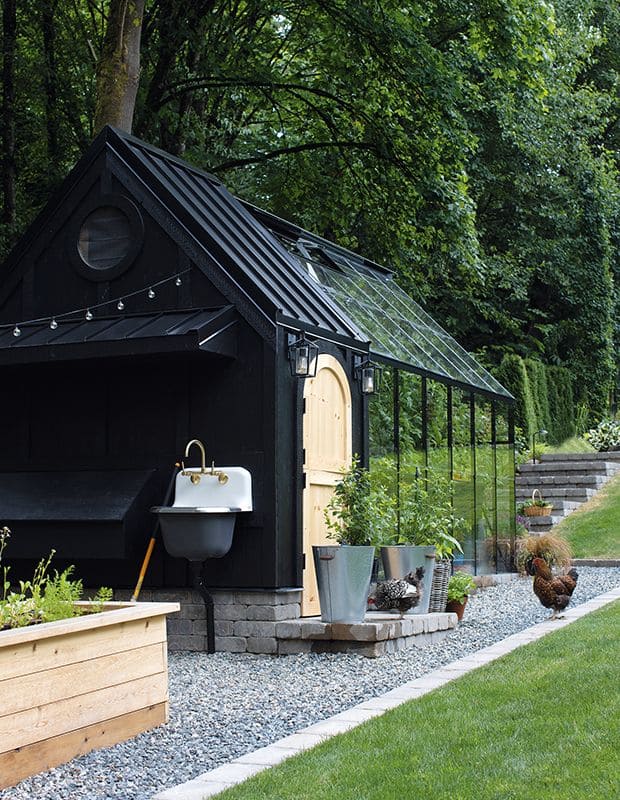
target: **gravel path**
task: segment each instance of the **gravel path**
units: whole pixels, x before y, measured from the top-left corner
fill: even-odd
[[[1,800],[148,800],[157,792],[187,780],[243,754],[273,742],[301,728],[332,715],[543,620],[548,615],[531,591],[531,579],[524,578],[481,591],[471,598],[462,624],[443,641],[420,650],[413,649],[375,659],[337,654],[276,657],[227,654],[174,653],[169,656],[170,690],[170,723],[119,745],[90,753],[60,767],[27,780],[0,794]],[[578,604],[620,585],[620,568],[579,568],[580,579],[571,605]]]

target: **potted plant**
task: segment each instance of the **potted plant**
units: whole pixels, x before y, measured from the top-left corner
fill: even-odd
[[[527,516],[544,516],[549,515],[553,507],[552,504],[544,500],[544,499],[539,489],[534,489],[532,493],[532,498],[519,506],[518,513]]]
[[[448,581],[446,611],[456,613],[459,620],[462,620],[469,595],[475,590],[476,586],[475,582],[469,574],[462,571],[458,571],[453,574]]]
[[[521,575],[531,574],[530,565],[534,558],[542,558],[552,569],[556,568],[565,573],[570,568],[572,560],[572,552],[569,542],[563,537],[555,533],[549,532],[541,535],[533,535],[517,540],[516,566]]]
[[[312,546],[317,579],[322,620],[328,622],[359,622],[363,620],[366,609],[376,546],[395,523],[395,503],[379,484],[372,484],[368,470],[361,466],[356,455],[350,467],[342,470],[342,477],[335,487],[331,498],[324,511],[330,538],[334,539],[337,545]]]
[[[451,567],[450,559],[455,551],[463,552],[457,536],[464,524],[464,520],[455,516],[452,505],[450,481],[434,476],[432,478],[418,479],[411,483],[400,488],[400,523],[398,537],[399,543],[421,548],[419,557],[426,569],[423,592],[425,596],[414,613],[427,613],[431,611],[443,611],[445,604],[445,594]],[[389,558],[393,558],[393,551],[381,548],[385,566]]]
[[[0,672],[3,688],[2,710],[0,714],[0,789],[14,784],[28,776],[65,762],[96,747],[109,746],[168,721],[168,693],[165,616],[179,609],[178,603],[109,603],[110,591],[101,591],[94,601],[79,602],[75,599],[83,592],[81,582],[72,578],[70,568],[61,573],[48,574],[51,557],[41,560],[31,581],[23,581],[13,590],[10,585],[8,566],[1,566],[2,555],[10,536],[8,528],[0,528]]]

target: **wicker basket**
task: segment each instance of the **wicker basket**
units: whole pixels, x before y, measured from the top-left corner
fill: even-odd
[[[447,600],[448,586],[451,570],[451,563],[448,561],[437,561],[434,566],[433,576],[430,595],[429,606],[429,613],[445,612]]]
[[[538,505],[533,505],[523,508],[523,514],[530,517],[535,516],[547,516],[554,506],[551,504],[546,504],[542,506]],[[544,502],[541,492],[537,489],[534,489],[532,493],[532,502],[536,501],[538,494],[538,500]]]

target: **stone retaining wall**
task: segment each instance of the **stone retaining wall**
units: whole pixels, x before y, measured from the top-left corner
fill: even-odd
[[[215,652],[275,654],[279,653],[276,625],[284,620],[293,621],[300,617],[301,589],[281,589],[273,591],[211,591],[214,601]],[[182,605],[179,613],[168,617],[168,649],[172,651],[184,650],[195,651],[206,651],[206,617],[204,600],[197,590],[182,588],[178,589],[143,590],[138,598],[142,601],[177,601]],[[117,600],[128,600],[131,596],[131,590],[118,590],[114,595]]]

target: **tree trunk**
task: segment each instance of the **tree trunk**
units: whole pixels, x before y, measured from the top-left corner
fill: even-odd
[[[94,129],[96,133],[106,124],[110,124],[131,133],[135,104],[139,81],[140,59],[140,41],[144,7],[144,0],[111,0],[107,28],[97,74],[97,94]]]
[[[56,33],[54,16],[56,8],[56,2],[51,3],[43,3],[41,10],[41,20],[44,62],[44,76],[47,146],[49,166],[49,172],[53,175],[57,175],[60,159],[60,153],[58,137],[59,124],[56,55]]]
[[[16,216],[15,199],[16,177],[15,152],[15,63],[16,41],[16,0],[4,0],[3,13],[3,54],[2,77],[3,84],[2,101],[2,157],[3,179],[3,200],[2,221],[8,225],[14,225]]]

